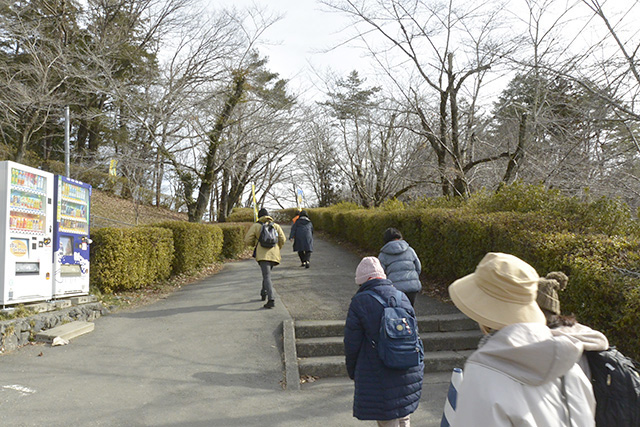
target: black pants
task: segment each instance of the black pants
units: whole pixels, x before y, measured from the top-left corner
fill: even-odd
[[[313,252],[309,251],[298,251],[298,254],[302,264],[303,263],[310,261],[311,253]]]
[[[407,296],[411,303],[411,305],[415,307],[415,303],[418,292],[405,292],[406,296]]]

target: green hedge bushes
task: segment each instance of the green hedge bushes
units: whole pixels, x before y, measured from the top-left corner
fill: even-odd
[[[223,238],[223,233],[221,228],[216,225],[193,223],[178,221],[169,221],[155,224],[155,226],[169,229],[173,232],[173,236],[175,252],[172,265],[174,275],[193,272],[205,266],[220,260],[222,256]]]
[[[92,242],[91,249],[91,287],[105,293],[136,289],[164,281],[173,275],[193,272],[222,259],[236,257],[245,250],[244,235],[251,223],[215,225],[173,221],[169,221],[149,226],[126,228],[103,228],[91,231]]]
[[[227,222],[250,222],[250,223],[254,222],[254,212],[253,208],[239,208],[235,207],[237,208],[233,208],[231,213],[226,219]]]
[[[245,223],[240,223],[236,224],[226,223],[217,224],[221,229],[223,233],[223,238],[222,257],[225,259],[233,259],[240,255],[246,248],[244,241],[244,237],[251,225],[250,221]]]
[[[542,276],[551,271],[564,271],[569,277],[569,286],[560,296],[563,312],[575,314],[580,322],[600,330],[625,353],[640,359],[640,274],[632,272],[640,272],[640,233],[626,206],[615,200],[600,199],[593,201],[566,197],[554,190],[547,190],[540,186],[523,186],[508,186],[493,194],[482,192],[465,202],[448,199],[423,200],[407,206],[390,203],[377,209],[316,208],[308,210],[315,228],[350,242],[376,256],[383,244],[382,233],[388,227],[397,227],[417,253],[422,263],[424,276],[430,282],[445,287],[456,279],[474,271],[477,264],[487,252],[496,251],[514,254],[533,265]]]
[[[104,228],[92,231],[91,260],[90,286],[107,293],[140,288],[168,278],[172,270],[172,261],[174,253],[173,234],[170,230],[164,228],[150,227],[138,228]]]

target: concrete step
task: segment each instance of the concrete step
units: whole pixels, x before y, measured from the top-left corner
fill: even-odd
[[[295,333],[297,338],[317,338],[321,337],[344,336],[345,320],[303,320],[295,322]]]
[[[462,330],[447,332],[420,332],[420,336],[423,342],[425,352],[449,351],[472,350],[476,349],[482,335],[479,329],[474,330]]]
[[[420,333],[423,343],[426,352],[447,350],[454,351],[475,349],[482,335],[478,329],[473,331],[435,332]],[[298,357],[302,357],[306,358],[311,357],[336,356],[344,355],[343,336],[334,336],[332,337],[304,338],[300,338],[296,340],[296,349]]]
[[[421,336],[423,332],[448,332],[470,330],[480,331],[477,323],[462,313],[458,313],[456,314],[446,314],[426,316],[420,316],[417,318],[418,322],[418,328]]]
[[[473,330],[478,331],[477,323],[461,313],[456,314],[448,314],[425,316],[418,316],[418,328],[421,334],[424,332],[447,332],[467,330]],[[335,320],[300,320],[295,322],[296,337],[301,338],[312,338],[336,336],[343,336],[345,324],[345,321]]]
[[[300,376],[309,376],[323,378],[347,376],[344,356],[324,356],[322,357],[298,358],[298,365]],[[446,372],[451,371],[454,367],[458,367],[462,368],[466,359],[474,350],[467,350],[463,351],[447,351],[425,352],[425,373],[442,372]]]
[[[343,337],[339,336],[333,337],[305,338],[296,339],[296,349],[298,357],[304,358],[330,356],[340,356],[344,357],[344,350]]]
[[[322,357],[302,358],[298,358],[298,366],[300,377],[309,376],[322,378],[339,377],[347,376],[344,356],[326,356]]]
[[[78,321],[74,321],[50,329],[39,332],[36,336],[36,341],[51,343],[57,336],[68,341],[76,337],[93,331],[95,326],[93,322]]]

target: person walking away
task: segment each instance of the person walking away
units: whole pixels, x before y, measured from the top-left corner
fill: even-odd
[[[269,309],[273,308],[275,304],[271,274],[273,267],[279,264],[281,260],[281,249],[287,241],[283,230],[273,219],[264,207],[258,213],[259,218],[257,222],[253,224],[246,234],[244,239],[247,246],[251,246],[255,248],[255,257],[261,269],[262,275],[262,288],[260,294],[262,301],[268,300],[263,307]],[[273,242],[273,247],[266,247],[259,241],[264,227],[272,227],[277,233],[277,241]]]
[[[407,369],[394,369],[386,367],[378,355],[377,349],[372,344],[373,337],[378,337],[384,307],[373,296],[364,292],[371,290],[387,301],[393,295],[402,295],[401,301],[396,301],[397,306],[402,307],[415,316],[412,305],[403,293],[399,293],[387,278],[377,257],[364,257],[356,269],[355,283],[360,286],[350,303],[345,327],[344,340],[345,358],[348,375],[355,383],[353,410],[353,416],[360,420],[376,420],[380,427],[410,427],[410,415],[417,409],[421,395],[424,369],[424,362]]]
[[[419,277],[421,270],[421,263],[416,253],[403,238],[399,230],[392,228],[388,228],[383,234],[384,244],[378,257],[387,277],[397,289],[405,293],[413,306],[415,306],[415,300],[422,287]]]
[[[504,426],[591,427],[595,425],[595,400],[591,384],[577,363],[582,355],[583,344],[566,336],[554,336],[546,325],[545,316],[536,302],[536,297],[539,277],[535,269],[524,261],[512,255],[501,253],[487,253],[473,272],[449,285],[449,293],[454,304],[466,315],[478,323],[485,336],[479,343],[479,347],[467,360],[464,367],[464,378],[458,391],[456,413],[452,426],[500,427]]]
[[[297,252],[301,262],[301,267],[310,268],[310,258],[313,251],[313,226],[311,220],[310,220],[306,211],[302,210],[299,215],[299,217],[292,226],[290,232],[289,239],[293,241],[293,251]]]

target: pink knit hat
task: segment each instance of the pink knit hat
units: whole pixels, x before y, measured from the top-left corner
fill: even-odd
[[[355,281],[356,285],[360,285],[373,278],[382,278],[386,279],[386,275],[382,266],[381,265],[379,260],[375,257],[366,257],[361,260],[356,270]]]

